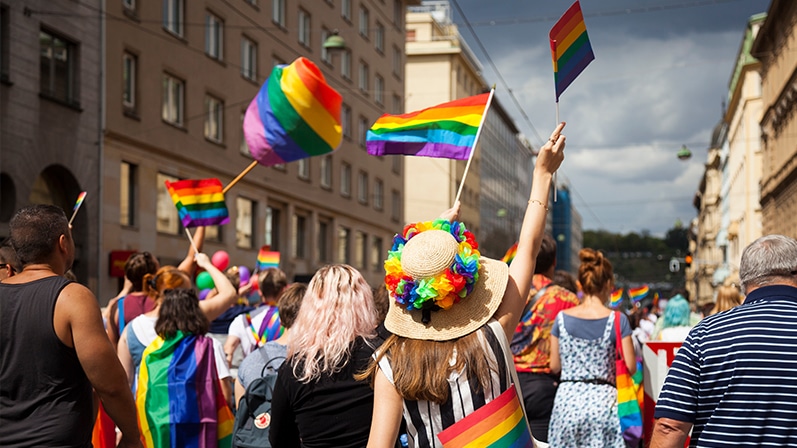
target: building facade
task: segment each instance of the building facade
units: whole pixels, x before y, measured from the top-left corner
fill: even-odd
[[[548,202],[553,205],[551,214],[553,219],[552,230],[557,245],[557,270],[564,270],[576,276],[580,265],[579,253],[583,246],[583,238],[582,219],[575,207],[569,187],[563,183],[558,189],[556,202]]]
[[[797,238],[797,113],[797,19],[797,3],[787,0],[772,0],[765,19],[752,46],[751,54],[761,62],[763,114],[760,124],[762,132],[762,161],[761,198],[763,234],[781,234]]]

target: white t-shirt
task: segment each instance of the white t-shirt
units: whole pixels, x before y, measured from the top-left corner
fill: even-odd
[[[246,313],[243,313],[235,318],[229,326],[228,335],[237,337],[240,341],[242,351],[244,358],[256,348],[256,342],[252,330],[247,322]],[[257,308],[249,313],[252,322],[252,326],[255,330],[259,331],[264,320],[268,314],[266,311],[276,307],[269,305],[265,305]]]

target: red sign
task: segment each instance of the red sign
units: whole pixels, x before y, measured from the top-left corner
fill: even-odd
[[[124,267],[128,258],[137,251],[129,250],[116,250],[109,253],[109,275],[112,277],[124,277],[125,275]]]

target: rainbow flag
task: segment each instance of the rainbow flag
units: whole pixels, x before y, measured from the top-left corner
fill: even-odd
[[[77,211],[80,207],[85,199],[87,192],[85,191],[81,191],[78,196],[75,204],[73,208],[73,212]]]
[[[507,263],[509,266],[515,257],[517,252],[518,243],[515,243],[507,250],[505,254],[502,258],[501,261]]]
[[[648,295],[649,291],[648,285],[644,285],[637,288],[628,288],[628,294],[632,301],[635,303],[640,301]]]
[[[269,268],[279,268],[280,258],[280,252],[274,251],[269,251],[267,246],[263,246],[260,250],[257,257],[256,266],[258,271],[262,271]]]
[[[165,181],[166,187],[178,211],[180,219],[184,227],[191,227],[215,225],[222,225],[229,222],[229,215],[225,201],[221,182],[216,178],[209,179],[185,180],[174,182]]]
[[[619,306],[622,301],[623,295],[623,290],[624,289],[620,288],[615,290],[611,293],[611,307],[615,307]]]
[[[384,114],[375,122],[367,134],[367,150],[369,154],[377,156],[390,155],[408,155],[467,160],[475,143],[478,130],[486,113],[492,93],[486,93],[445,103],[418,111],[399,115]]]
[[[549,38],[552,52],[553,66],[557,102],[564,91],[595,57],[591,47],[579,1],[577,1],[569,8],[549,32]]]
[[[224,398],[216,371],[212,339],[204,336],[188,335],[178,331],[176,336],[167,340],[159,337],[144,350],[135,398],[142,440],[147,448],[184,447],[190,448],[221,447],[230,447],[231,443],[234,418]]]
[[[340,145],[342,138],[341,113],[342,96],[327,84],[323,75],[316,65],[304,57],[299,57],[292,64],[275,66],[271,74],[246,110],[243,127],[245,139],[252,157],[261,164],[267,166],[289,162],[334,151]]]
[[[514,386],[510,386],[508,390],[456,423],[436,435],[445,448],[483,447],[500,448],[533,448],[534,446],[528,426]]]

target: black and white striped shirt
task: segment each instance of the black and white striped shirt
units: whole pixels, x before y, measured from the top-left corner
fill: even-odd
[[[774,447],[797,446],[797,288],[783,285],[760,287],[748,295],[743,305],[706,318],[692,330],[677,354],[667,376],[657,403],[654,418],[662,417],[693,423],[691,447],[716,447],[737,446]]]

